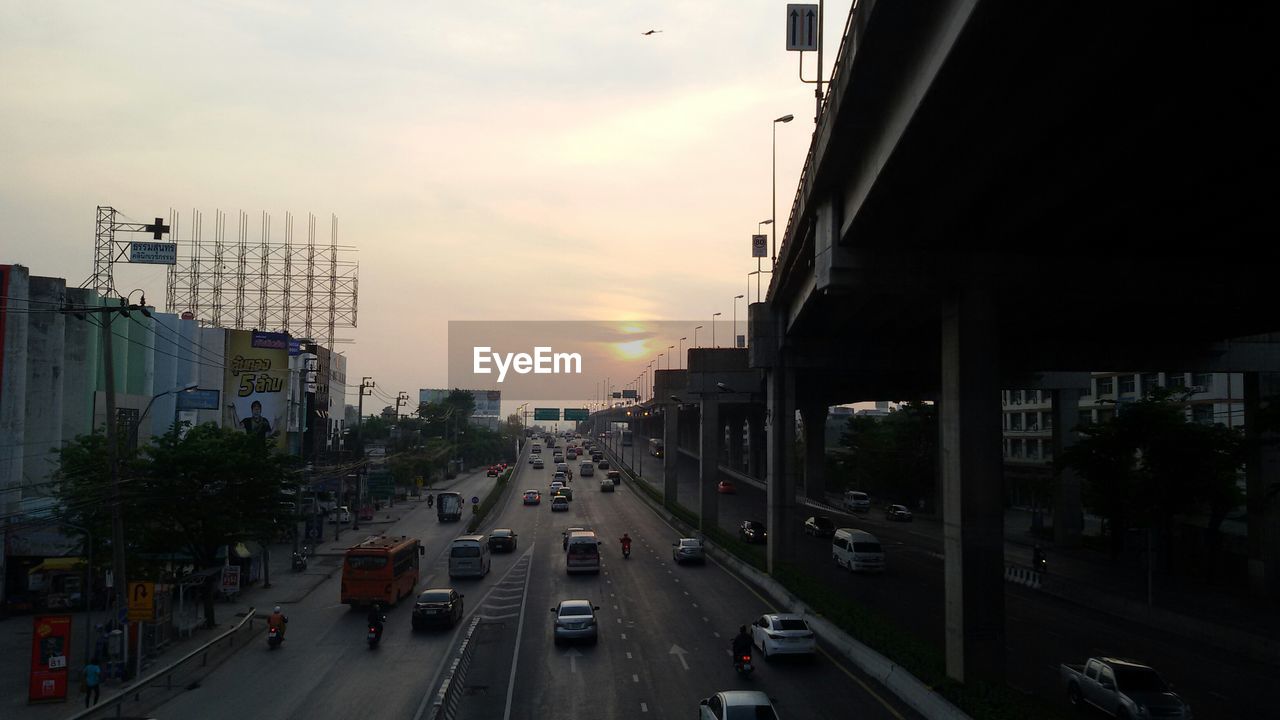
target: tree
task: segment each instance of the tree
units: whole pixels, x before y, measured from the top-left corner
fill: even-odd
[[[177,426],[121,463],[121,507],[128,536],[131,567],[144,567],[148,557],[165,557],[184,550],[196,568],[216,567],[218,550],[246,539],[266,539],[275,535],[280,524],[294,521],[288,491],[297,492],[289,471],[295,459],[275,452],[262,439],[237,430],[207,424],[190,428],[183,435]],[[62,450],[58,496],[68,516],[95,529],[109,527],[110,511],[101,471],[89,471],[85,464],[105,455],[105,441],[97,434],[78,439]],[[206,584],[205,603],[206,624],[213,626],[213,586],[215,579],[211,576]]]
[[[912,401],[886,416],[852,416],[840,441],[848,450],[848,463],[852,470],[852,479],[857,487],[909,504],[930,496],[935,486],[937,473],[937,406]]]
[[[1219,528],[1227,512],[1241,501],[1237,482],[1244,458],[1244,441],[1238,429],[1189,422],[1184,408],[1189,394],[1160,389],[1141,400],[1126,404],[1108,421],[1079,428],[1081,438],[1056,461],[1059,465],[1073,468],[1084,479],[1084,506],[1107,520],[1111,529],[1111,550],[1113,557],[1122,552],[1124,533],[1129,527],[1142,527],[1158,531],[1166,538],[1171,537],[1175,517],[1204,508],[1210,513],[1211,552],[1217,552]],[[1164,554],[1166,565],[1170,560],[1169,552]]]

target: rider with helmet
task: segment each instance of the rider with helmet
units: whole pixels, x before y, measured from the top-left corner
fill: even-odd
[[[267,622],[269,628],[275,628],[283,640],[288,619],[282,612],[282,608],[278,605],[274,607],[272,614],[268,618]]]
[[[632,541],[628,534],[624,532],[624,535],[620,539],[623,555],[629,555],[631,547]]]

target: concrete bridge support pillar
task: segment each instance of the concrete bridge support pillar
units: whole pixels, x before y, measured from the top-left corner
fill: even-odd
[[[993,303],[985,289],[967,288],[942,303],[941,344],[940,460],[943,485],[943,525],[946,640],[946,669],[949,677],[962,682],[1003,682],[1005,636],[1004,617],[1002,463],[1000,390],[996,319]]]
[[[802,411],[805,445],[804,472],[804,494],[811,500],[825,503],[825,427],[828,410],[826,405],[808,405]]]
[[[793,561],[799,540],[798,513],[795,502],[796,490],[796,478],[793,471],[795,442],[795,373],[780,362],[768,371],[767,388],[769,409],[768,442],[767,513],[766,523],[768,535],[767,554],[767,569],[772,574],[778,567],[778,563]]]
[[[718,517],[718,501],[717,484],[719,476],[719,463],[723,434],[723,427],[720,421],[719,401],[717,391],[713,391],[701,395],[700,441],[699,454],[700,529],[704,535],[712,528],[717,527]]]
[[[765,463],[767,455],[766,451],[767,437],[763,411],[753,409],[747,419],[749,426],[748,474],[758,479],[764,479],[766,475]]]
[[[1245,432],[1252,448],[1246,462],[1246,486],[1248,567],[1251,587],[1255,594],[1263,597],[1280,598],[1280,494],[1276,491],[1280,483],[1280,446],[1274,431],[1262,432],[1260,411],[1270,403],[1280,402],[1280,374],[1270,373],[1246,372],[1243,377],[1245,409]]]
[[[681,413],[678,405],[667,405],[663,413],[663,471],[664,505],[669,509],[677,502],[678,484],[678,464],[680,456],[678,445],[680,418]]]
[[[733,470],[741,472],[744,466],[743,415],[740,410],[728,414],[729,444],[729,453],[728,464]]]
[[[1055,543],[1066,546],[1076,546],[1080,544],[1083,527],[1082,481],[1073,469],[1065,468],[1058,472],[1057,495],[1054,507],[1054,527]],[[1075,444],[1077,437],[1075,428],[1079,420],[1079,400],[1084,391],[1076,389],[1052,390],[1052,451],[1055,459],[1062,457],[1063,452]]]

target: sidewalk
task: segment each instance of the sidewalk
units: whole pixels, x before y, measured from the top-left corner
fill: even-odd
[[[425,506],[425,499],[398,502],[377,512],[373,521],[361,522],[357,531],[345,526],[338,541],[333,540],[334,525],[325,526],[325,539],[311,545],[313,554],[305,571],[292,571],[293,541],[269,545],[269,588],[260,581],[242,589],[233,601],[216,601],[214,608],[216,627],[207,629],[201,624],[187,637],[176,637],[153,656],[143,658],[142,671],[144,675],[180,658],[231,628],[253,607],[261,615],[268,614],[274,604],[287,605],[301,601],[309,593],[339,570],[345,549],[369,536],[377,535],[415,509]],[[0,620],[0,717],[39,720],[68,717],[83,708],[83,697],[79,692],[79,672],[85,661],[86,612],[72,613],[72,636],[69,655],[71,668],[67,702],[33,705],[27,704],[33,615],[19,615]],[[126,686],[119,680],[110,680],[103,684],[102,701],[115,696]],[[439,491],[472,477],[469,471],[433,490]],[[106,610],[92,613],[92,624],[104,623],[108,616]]]

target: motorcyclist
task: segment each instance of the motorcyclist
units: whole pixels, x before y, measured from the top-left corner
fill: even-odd
[[[624,555],[629,555],[631,547],[632,541],[629,534],[625,533],[620,539],[621,547]]]
[[[371,607],[367,619],[369,627],[374,628],[376,636],[380,639],[383,629],[383,625],[385,618],[380,604],[374,603]]]
[[[268,618],[267,622],[269,628],[276,628],[281,639],[283,639],[288,619],[282,612],[281,607],[276,605],[272,613]]]
[[[735,664],[739,663],[742,657],[750,655],[753,644],[751,636],[748,632],[746,626],[740,626],[738,635],[733,638],[732,645],[733,655]]]

